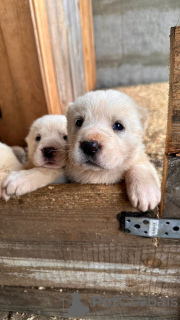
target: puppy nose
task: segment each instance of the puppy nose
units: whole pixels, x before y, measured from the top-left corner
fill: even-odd
[[[45,157],[49,159],[53,158],[53,157],[55,153],[56,149],[51,147],[46,147],[48,148],[44,148],[43,147],[42,152],[44,156]]]
[[[101,147],[97,141],[93,140],[89,141],[83,141],[81,144],[81,148],[85,154],[92,156],[98,152]]]

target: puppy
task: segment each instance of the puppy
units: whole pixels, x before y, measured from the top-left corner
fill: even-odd
[[[67,109],[68,129],[69,155],[65,171],[67,176],[71,181],[83,183],[94,183],[113,184],[125,179],[128,196],[133,206],[138,208],[143,211],[154,208],[160,201],[161,196],[159,179],[155,169],[148,159],[145,153],[142,140],[147,124],[147,112],[133,100],[125,94],[114,90],[108,90],[106,91],[100,91],[90,92],[79,98],[76,102],[69,105]]]
[[[66,156],[67,134],[67,121],[65,116],[61,115],[47,115],[36,120],[32,125],[26,140],[28,147],[28,159],[25,168],[27,170],[15,171],[11,172],[7,178],[4,181],[2,185],[3,189],[3,198],[7,201],[12,196],[19,196],[28,193],[52,183],[62,183],[66,182],[64,171],[62,168],[65,166]]]
[[[2,184],[4,180],[9,174],[10,172],[15,170],[18,171],[22,169],[23,167],[23,166],[18,160],[13,151],[11,147],[7,146],[7,145],[0,142],[0,153],[1,157],[0,162],[0,199],[2,195]]]

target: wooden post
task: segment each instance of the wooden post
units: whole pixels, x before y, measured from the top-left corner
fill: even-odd
[[[162,188],[162,196],[161,211],[161,215],[169,217],[179,218],[180,208],[180,142],[180,27],[172,27],[171,30],[170,58],[170,75],[169,100],[168,115],[167,132],[166,149],[166,153],[164,161],[164,172]]]

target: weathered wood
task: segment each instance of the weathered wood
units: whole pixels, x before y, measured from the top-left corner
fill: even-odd
[[[92,288],[104,290],[123,290],[128,291],[178,295],[180,287],[178,282],[179,254],[178,241],[170,242],[164,241],[158,248],[152,239],[132,236],[119,231],[119,223],[115,216],[123,210],[130,211],[135,210],[128,202],[124,183],[117,185],[106,186],[102,185],[87,185],[71,184],[46,187],[23,197],[6,202],[0,200],[0,235],[1,243],[0,247],[2,284],[7,285],[62,287],[67,288]]]
[[[171,30],[171,34],[170,69],[170,81],[169,102],[168,119],[167,134],[167,138],[166,151],[168,154],[180,152],[180,27],[172,27]]]
[[[0,82],[0,108],[1,112],[0,121],[0,140],[10,145],[24,145],[24,139],[32,122],[37,118],[47,113],[47,107],[45,99],[41,76],[33,30],[28,0],[16,0],[12,1],[9,0],[0,2],[0,18],[1,22],[0,27],[0,59],[1,63]],[[12,128],[9,130],[6,128]]]
[[[179,219],[180,209],[180,157],[172,156],[166,156],[165,161],[165,165],[166,179],[164,196],[163,217],[175,218]]]
[[[158,319],[175,320],[179,320],[179,298],[169,296],[149,295],[149,301],[147,295],[139,294],[138,293],[132,294],[118,290],[120,292],[88,290],[78,290],[79,298],[82,304],[89,307],[89,311],[83,316],[79,318],[84,319],[92,319],[115,320],[123,319],[132,320],[140,319],[145,320]],[[39,314],[42,314],[37,316],[33,315],[32,314],[33,320],[45,320],[47,319],[42,315],[57,316],[57,320],[63,319],[60,316],[67,318],[68,311],[72,304],[72,293],[76,291],[72,289],[68,290],[44,288],[44,290],[40,290],[33,288],[4,287],[0,289],[0,308],[6,310],[11,309],[12,311],[25,312]],[[12,313],[11,320],[27,320],[30,316],[27,314],[16,314]],[[99,302],[102,297],[101,303],[96,304],[99,296]],[[154,302],[157,305],[152,306]],[[161,302],[161,306],[157,304]],[[94,305],[93,302],[93,296],[94,298]],[[63,300],[64,302],[64,309],[63,306]],[[108,301],[110,302],[108,307]]]
[[[81,25],[79,7],[79,0],[70,1],[68,0],[63,0],[66,20],[66,25],[68,37],[69,53],[71,70],[72,80],[73,92],[74,100],[78,98],[79,96],[84,94],[86,91],[86,81],[85,77],[84,64],[83,49],[82,42]]]
[[[92,2],[88,0],[79,0],[80,15],[81,19],[82,40],[84,56],[84,65],[86,80],[86,85],[87,91],[90,91],[94,89],[96,85],[96,64],[95,57],[94,36],[93,28],[92,9]]]
[[[59,97],[61,106],[63,113],[68,103],[73,101],[73,92],[71,74],[70,64],[69,57],[69,51],[67,33],[66,26],[66,22],[64,9],[63,0],[57,1],[46,0],[46,5],[48,18],[49,28],[51,39],[51,45],[53,54],[55,70],[56,70],[56,75]]]
[[[9,313],[5,311],[0,311],[0,320],[8,320],[9,318]]]
[[[48,109],[48,113],[53,114],[58,114],[62,113],[63,109],[60,104],[58,92],[56,76],[54,64],[52,51],[51,44],[51,40],[49,30],[48,20],[47,15],[46,4],[45,0],[38,1],[34,0],[30,0],[31,13],[34,29],[38,54],[43,82],[46,98]]]

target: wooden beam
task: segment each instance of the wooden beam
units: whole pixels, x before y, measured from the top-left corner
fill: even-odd
[[[59,114],[63,112],[63,109],[60,103],[58,92],[56,75],[53,57],[49,28],[48,21],[46,5],[46,1],[44,0],[39,1],[33,0],[29,0],[31,11],[31,13],[34,29],[38,54],[43,82],[49,114]]]
[[[180,160],[178,154],[180,151],[180,27],[172,27],[171,30],[170,53],[170,81],[169,94],[168,117],[167,127],[166,148],[166,154],[164,158],[164,169],[162,185],[162,199],[160,209],[161,216],[165,217],[174,218],[178,218],[180,210],[180,169],[179,171]]]
[[[169,154],[176,153],[180,152],[180,26],[171,28],[170,59],[170,80],[169,99],[168,122],[167,130],[167,134],[166,153]]]

